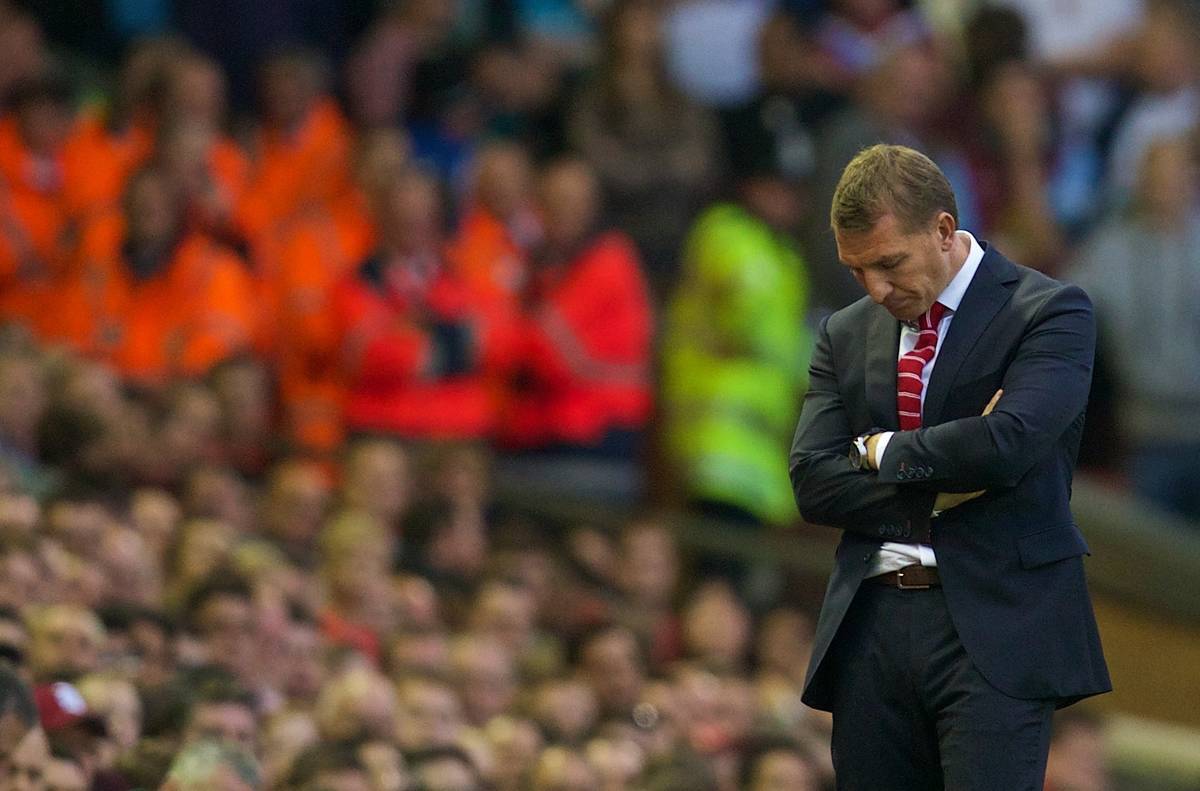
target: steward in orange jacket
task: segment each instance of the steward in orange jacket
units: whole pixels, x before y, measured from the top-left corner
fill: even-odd
[[[541,178],[540,193],[546,243],[535,258],[526,313],[522,323],[512,401],[503,423],[503,443],[516,448],[569,447],[626,452],[647,424],[652,408],[651,372],[653,319],[647,285],[633,243],[620,232],[596,233],[599,193],[594,175],[583,162],[568,160],[550,166]]]
[[[346,386],[345,414],[348,427],[354,431],[383,433],[418,439],[483,438],[492,433],[496,403],[485,384],[484,372],[501,361],[503,332],[489,322],[487,312],[478,296],[443,265],[440,242],[440,197],[435,179],[411,170],[400,176],[378,218],[379,249],[339,285],[334,295],[334,312],[340,324],[340,346]]]
[[[322,66],[316,56],[301,52],[278,54],[264,65],[262,75],[265,124],[256,136],[251,152],[252,164],[249,186],[237,210],[240,227],[253,245],[276,226],[307,207],[329,207],[352,190],[350,175],[352,138],[349,125],[336,103],[325,91]]]
[[[249,277],[239,258],[204,235],[185,230],[183,200],[177,187],[159,169],[142,170],[130,180],[123,215],[110,215],[92,222],[84,235],[70,278],[56,303],[52,334],[82,353],[110,362],[126,377],[139,384],[158,387],[179,376],[201,377],[218,363],[248,349],[254,332],[256,304]]]
[[[63,203],[65,172],[62,150],[71,123],[70,94],[66,84],[51,77],[19,85],[14,98],[12,114],[0,120],[0,321],[13,321],[24,325],[37,334],[42,334],[47,302],[61,282],[67,229]]]

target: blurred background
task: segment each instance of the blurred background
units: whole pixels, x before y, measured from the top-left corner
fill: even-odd
[[[880,140],[916,146],[937,160],[957,192],[961,225],[1019,262],[1086,287],[1098,309],[1101,343],[1073,506],[1093,553],[1087,566],[1116,692],[1060,713],[1052,745],[1047,790],[1200,789],[1200,170],[1200,3],[1175,0],[1,0],[0,29],[0,656],[33,686],[48,743],[24,739],[0,769],[0,789],[157,789],[169,771],[175,789],[701,791],[832,789],[827,718],[799,704],[811,633],[838,535],[798,522],[785,469],[817,321],[861,295],[836,258],[827,209],[840,169],[862,147]]]

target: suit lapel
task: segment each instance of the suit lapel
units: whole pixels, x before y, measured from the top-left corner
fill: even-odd
[[[874,427],[891,430],[898,430],[897,399],[897,362],[900,332],[900,323],[880,305],[874,305],[867,335],[865,384],[868,407]]]
[[[988,248],[951,322],[949,329],[936,358],[923,405],[923,423],[927,426],[938,424],[950,388],[967,356],[1000,309],[1013,294],[1007,285],[1018,280],[1014,265],[994,250]]]

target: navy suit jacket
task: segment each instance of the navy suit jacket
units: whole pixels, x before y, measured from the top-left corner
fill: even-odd
[[[810,381],[790,457],[790,473],[799,510],[807,522],[844,530],[816,632],[803,700],[812,707],[829,710],[834,665],[824,660],[872,558],[882,541],[930,542],[935,550],[946,603],[967,654],[989,683],[1009,696],[1028,699],[1053,698],[1059,706],[1112,689],[1085,583],[1082,557],[1089,550],[1069,511],[1072,476],[1082,429],[1094,355],[1095,323],[1090,301],[1083,291],[1011,262],[984,243],[985,254],[943,339],[925,395],[923,428],[893,434],[878,472],[854,470],[846,457],[853,438],[874,428],[898,430],[896,376],[900,323],[883,308],[865,297],[823,321],[811,364]],[[988,492],[931,520],[937,492]],[[980,413],[998,388],[1005,391],[992,414]]]

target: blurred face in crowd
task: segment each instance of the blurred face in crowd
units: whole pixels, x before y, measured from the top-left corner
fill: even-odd
[[[400,716],[398,722],[397,741],[402,750],[408,751],[453,745],[459,737],[463,724],[462,712],[457,697],[447,685],[429,679],[411,678],[402,681],[399,685]]]
[[[407,253],[431,251],[436,248],[443,235],[440,185],[434,177],[416,169],[405,169],[383,191],[377,211],[377,220],[382,240],[396,250]]]
[[[0,605],[20,610],[32,601],[39,586],[41,573],[36,560],[31,553],[18,550],[9,550],[0,556]]]
[[[452,651],[452,666],[457,687],[468,719],[476,725],[482,725],[511,706],[518,692],[516,672],[512,657],[504,647],[495,640],[467,636],[459,639]]]
[[[34,450],[31,444],[35,439],[37,426],[46,409],[46,397],[45,384],[41,369],[36,360],[20,356],[6,355],[0,357],[0,438],[13,443],[25,450]]]
[[[791,750],[779,749],[767,752],[756,761],[748,791],[818,791],[820,784],[816,773],[808,762],[799,754]]]
[[[883,214],[869,231],[857,232],[834,231],[839,258],[875,303],[883,305],[896,319],[913,322],[929,309],[951,280],[955,271],[952,262],[956,252],[961,253],[963,244],[956,235],[957,223],[948,212],[940,212],[928,225],[913,232],[907,232],[893,213]],[[967,257],[962,253],[959,263]]]
[[[598,700],[607,712],[624,715],[629,713],[637,702],[644,680],[644,670],[636,639],[632,633],[625,629],[611,629],[591,638],[583,651],[583,671]]]
[[[642,606],[655,607],[669,606],[677,584],[679,563],[674,537],[666,527],[652,522],[647,522],[630,528],[622,537],[619,576],[623,590]]]
[[[256,632],[258,624],[257,614],[252,601],[244,596],[231,593],[220,593],[209,598],[200,608],[196,616],[196,625],[205,645],[209,661],[227,668],[241,679],[250,680],[259,669],[257,665],[258,658]]]
[[[1157,141],[1149,146],[1143,158],[1138,187],[1139,204],[1145,218],[1153,223],[1168,227],[1176,226],[1185,220],[1197,205],[1197,184],[1199,175],[1194,147],[1188,138],[1174,138]]]
[[[285,463],[276,468],[271,481],[265,517],[266,527],[271,535],[289,545],[305,548],[310,546],[320,528],[328,504],[330,492],[324,476],[316,466],[297,461]]]
[[[35,678],[40,681],[72,680],[85,673],[94,671],[98,668],[100,650],[104,642],[104,631],[99,619],[89,610],[69,605],[55,605],[37,614],[30,622],[30,666]]]
[[[778,609],[769,614],[764,621],[759,633],[757,652],[760,664],[765,669],[793,677],[803,677],[810,657],[813,626],[811,618],[800,610],[792,609]]]
[[[394,638],[390,651],[390,664],[393,671],[401,674],[408,673],[437,672],[449,663],[450,645],[447,635],[439,629],[428,629],[419,631],[403,633]]]
[[[190,743],[205,740],[227,743],[241,748],[252,754],[256,754],[258,745],[257,723],[254,713],[247,705],[234,701],[200,701],[193,709],[184,736],[185,743]]]
[[[164,590],[159,561],[137,532],[127,527],[113,526],[104,534],[100,560],[109,583],[107,601],[136,604],[150,607],[160,602]]]
[[[321,64],[313,58],[305,55],[296,54],[276,57],[268,61],[262,71],[261,88],[265,115],[277,127],[286,131],[293,131],[304,119],[321,92]]]
[[[129,682],[122,679],[102,676],[88,676],[79,681],[78,688],[90,712],[104,719],[107,734],[118,750],[122,752],[132,749],[136,744],[141,734],[142,716],[141,702],[135,687]]]
[[[225,79],[217,64],[205,57],[193,53],[175,64],[169,75],[167,105],[172,115],[177,121],[201,123],[214,130],[220,128],[225,112]]]
[[[191,475],[188,480],[185,510],[191,515],[208,517],[222,521],[236,533],[248,533],[254,518],[245,484],[229,469],[212,466],[206,466]]]
[[[687,649],[698,657],[726,668],[737,668],[744,659],[750,636],[750,615],[729,588],[725,584],[708,585],[697,593],[684,615],[684,639]]]
[[[322,737],[327,740],[348,740],[366,736],[377,739],[388,740],[394,738],[396,730],[397,705],[396,694],[390,681],[384,676],[376,671],[361,667],[352,669],[326,684],[317,703],[317,718]]]
[[[343,497],[349,507],[367,512],[387,526],[392,526],[409,505],[412,489],[409,457],[401,447],[393,443],[381,441],[368,441],[352,447],[346,468]]]
[[[182,226],[182,209],[179,192],[164,171],[148,170],[137,174],[130,183],[126,197],[126,216],[129,240],[137,247],[165,250],[177,237]]]
[[[324,669],[321,637],[315,624],[303,621],[290,623],[283,640],[283,660],[286,666],[283,672],[282,687],[289,698],[305,701],[314,700],[324,682]]]
[[[533,713],[546,732],[568,743],[578,740],[588,733],[595,724],[598,714],[597,700],[589,686],[580,679],[562,679],[544,683],[536,692],[533,701]]]
[[[181,517],[181,511],[178,501],[168,493],[160,489],[144,488],[133,493],[130,506],[130,519],[133,527],[147,544],[156,558],[163,558]]]
[[[46,765],[49,759],[49,749],[45,734],[39,726],[26,732],[11,754],[0,778],[0,791],[43,791],[45,787],[45,777]]]
[[[232,550],[236,537],[233,528],[225,522],[211,519],[198,519],[187,523],[183,528],[178,554],[178,561],[176,571],[181,581],[193,581],[203,579],[227,561]]]
[[[951,94],[946,64],[933,47],[923,44],[911,44],[898,49],[883,59],[863,79],[861,98],[866,107],[883,120],[918,130],[929,122]]]
[[[570,250],[585,240],[596,224],[600,208],[599,186],[594,174],[582,160],[570,160],[550,166],[539,179],[538,200],[542,218],[545,241],[549,246],[562,250]]]
[[[475,197],[484,208],[502,221],[508,221],[525,208],[529,200],[530,184],[531,180],[529,158],[523,148],[514,144],[496,143],[483,150],[479,155],[476,167]]]
[[[496,582],[485,585],[481,590],[472,613],[471,621],[473,629],[495,639],[515,656],[527,646],[532,636],[536,620],[535,603],[531,594],[522,588],[505,583]]]
[[[81,766],[74,761],[56,758],[52,758],[46,763],[44,791],[88,791],[89,785],[85,773]]]

